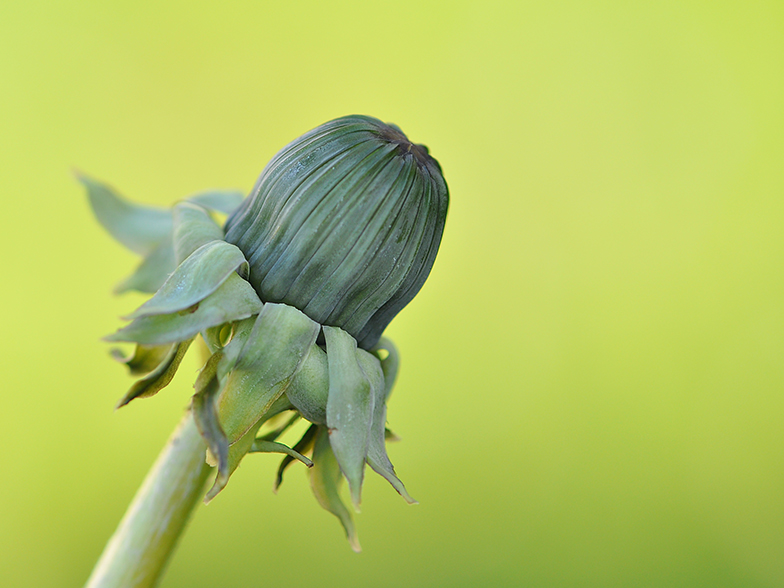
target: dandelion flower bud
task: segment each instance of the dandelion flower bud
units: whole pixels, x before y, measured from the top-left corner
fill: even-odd
[[[320,324],[340,327],[354,337],[362,348],[369,349],[376,344],[387,324],[416,295],[432,269],[443,231],[448,204],[448,190],[439,165],[424,146],[411,143],[398,128],[370,117],[354,115],[330,121],[301,136],[280,151],[264,169],[248,199],[227,219],[225,240],[241,248],[250,266],[250,282],[263,302],[284,303],[295,307]]]

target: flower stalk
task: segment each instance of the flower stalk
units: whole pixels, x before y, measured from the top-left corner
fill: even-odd
[[[195,424],[191,411],[187,411],[148,474],[103,552],[87,583],[85,588],[145,588],[155,586],[163,571],[194,509],[204,495],[205,485],[211,469],[204,461],[206,446]]]

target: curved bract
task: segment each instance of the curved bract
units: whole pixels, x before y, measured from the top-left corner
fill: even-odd
[[[346,478],[353,504],[358,509],[366,464],[383,477],[409,502],[414,502],[396,474],[386,452],[386,404],[397,372],[398,356],[392,343],[379,337],[387,323],[418,291],[432,267],[441,237],[447,205],[447,190],[438,166],[423,147],[411,144],[399,130],[367,117],[340,118],[305,135],[281,151],[266,168],[251,196],[230,216],[225,233],[213,215],[229,211],[239,203],[236,194],[211,192],[179,203],[170,212],[129,204],[104,185],[82,177],[100,220],[113,236],[145,257],[137,272],[123,284],[151,290],[155,283],[154,295],[126,318],[131,322],[105,339],[137,344],[130,357],[118,357],[138,379],[118,405],[154,395],[170,382],[192,341],[201,336],[210,354],[196,381],[192,405],[194,420],[208,448],[205,460],[216,469],[215,482],[205,498],[209,501],[223,489],[243,458],[250,453],[284,453],[275,485],[279,487],[284,470],[296,459],[311,467],[311,487],[320,504],[339,518],[354,549],[359,548],[351,515],[339,496],[340,482]],[[276,441],[299,418],[312,424],[292,448]],[[153,230],[135,234],[150,218],[156,220]]]
[[[283,302],[297,308],[321,324],[339,327],[351,334],[365,350],[375,345],[388,323],[418,292],[432,269],[443,231],[448,205],[448,191],[439,165],[424,146],[412,144],[399,129],[373,118],[355,115],[333,120],[310,131],[281,150],[264,169],[249,197],[229,218],[225,227],[227,241],[238,246],[245,254],[251,268],[249,280],[264,302]]]

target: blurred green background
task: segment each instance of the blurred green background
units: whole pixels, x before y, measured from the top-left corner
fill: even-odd
[[[0,432],[5,464],[0,494],[0,586],[35,588],[81,586],[155,456],[187,405],[198,363],[194,354],[165,393],[112,412],[130,381],[101,341],[142,298],[112,298],[111,288],[137,261],[98,228],[69,169],[74,165],[140,202],[167,204],[205,188],[250,188],[267,160],[288,141],[328,119],[356,112],[398,123],[414,141],[426,143],[442,165],[453,196],[443,246],[429,283],[387,331],[402,351],[402,372],[388,412],[391,427],[404,439],[389,450],[399,473],[421,505],[409,507],[376,475],[369,479],[357,522],[364,553],[352,553],[338,524],[310,495],[304,468],[293,468],[277,497],[271,493],[276,457],[250,456],[221,497],[199,510],[171,564],[162,586],[530,587],[779,587],[784,585],[784,433],[784,2],[648,2],[235,2],[68,2],[31,0],[0,5],[0,184],[6,219],[2,233],[2,402]]]

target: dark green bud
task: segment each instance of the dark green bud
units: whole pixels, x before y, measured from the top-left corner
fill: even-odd
[[[226,240],[242,250],[250,265],[250,282],[263,302],[280,302],[296,307],[318,323],[342,328],[354,337],[362,348],[369,349],[377,342],[388,323],[417,294],[432,268],[442,235],[448,204],[448,190],[439,165],[428,153],[426,146],[412,144],[398,128],[370,117],[354,115],[330,121],[301,136],[279,152],[265,168],[250,195],[226,222]]]

